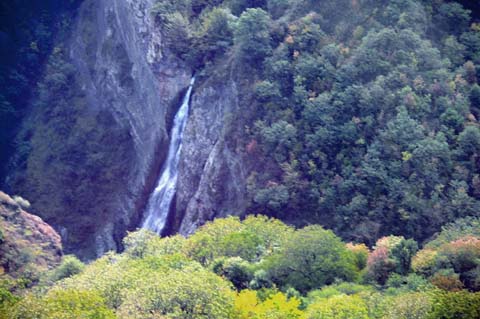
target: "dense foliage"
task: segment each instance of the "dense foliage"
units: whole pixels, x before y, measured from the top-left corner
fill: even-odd
[[[455,1],[374,0],[158,0],[150,11],[170,50],[198,72],[199,82],[220,64],[231,64],[254,91],[254,119],[244,132],[244,150],[254,169],[248,178],[249,211],[279,218],[302,229],[265,217],[227,218],[208,223],[189,238],[177,236],[162,239],[146,231],[133,232],[124,239],[124,253],[110,253],[86,266],[73,257],[66,257],[59,267],[35,279],[36,287],[27,287],[22,278],[0,281],[0,318],[354,318],[479,318],[480,301],[480,129],[480,88],[477,71],[480,65],[480,25],[472,17],[472,12]],[[111,182],[110,176],[121,176],[122,163],[98,173],[98,163],[125,155],[113,144],[101,156],[89,151],[105,136],[122,142],[128,132],[107,130],[112,119],[102,113],[87,114],[85,122],[77,122],[73,115],[87,113],[83,96],[78,96],[73,70],[62,45],[52,47],[53,32],[69,28],[45,24],[42,19],[22,28],[15,45],[24,54],[3,58],[13,66],[2,65],[0,104],[0,149],[11,150],[12,120],[19,118],[36,79],[30,66],[46,59],[45,75],[35,88],[35,107],[48,108],[51,116],[39,127],[44,137],[66,135],[66,141],[53,138],[47,142],[58,156],[67,158],[64,165],[79,165],[79,176],[88,176],[68,198],[88,207],[84,198],[92,181],[104,185],[97,201],[104,201],[128,180]],[[46,140],[31,139],[27,128],[17,135],[17,158],[9,159],[41,170],[49,158],[22,158],[31,145],[45,147]],[[92,230],[88,208],[83,221],[71,220],[69,216],[54,216],[64,224],[85,226],[84,234]],[[31,187],[48,190],[50,184],[61,183],[63,167],[45,167],[59,172],[60,179]],[[92,244],[80,237],[71,241],[83,248]],[[72,155],[65,144],[84,146]],[[67,115],[61,105],[75,99]]]
[[[270,214],[296,223],[317,222],[335,230],[345,238],[373,243],[379,236],[396,233],[422,240],[428,238],[446,222],[461,217],[478,214],[479,207],[478,176],[478,162],[480,131],[476,120],[479,116],[477,71],[480,34],[477,24],[472,24],[468,11],[456,3],[405,1],[386,1],[382,7],[371,1],[325,1],[319,2],[291,1],[282,17],[271,22],[271,52],[262,56],[263,67],[256,85],[259,119],[252,128],[252,139],[258,147],[263,164],[249,178],[253,202],[252,211]],[[241,16],[239,22],[254,10],[275,14],[268,8],[247,9]],[[241,49],[245,49],[244,41],[236,41]]]
[[[445,318],[478,318],[480,306],[480,257],[480,237],[456,230],[456,234],[469,239],[454,240],[432,248],[425,248],[417,253],[416,241],[396,236],[383,237],[371,251],[363,245],[345,244],[331,232],[317,226],[294,229],[275,219],[249,216],[243,222],[236,218],[218,219],[204,226],[188,239],[178,236],[163,238],[144,230],[128,234],[124,242],[126,249],[122,254],[110,253],[86,266],[71,256],[65,257],[63,264],[44,274],[35,288],[26,290],[0,279],[0,318],[166,318],[305,319],[329,318],[336,319],[370,319],[411,318],[422,319]],[[425,257],[425,249],[437,252],[433,261],[421,262]],[[456,225],[449,225],[439,237],[451,236]],[[478,219],[469,219],[462,222],[466,229],[477,224]],[[450,246],[465,247],[451,252]],[[413,256],[413,271],[409,264]],[[458,285],[450,284],[457,279]],[[437,275],[445,277],[441,281]]]
[[[0,134],[0,177],[6,168],[7,161],[14,148],[19,147],[13,143],[14,136],[20,121],[25,115],[32,96],[33,89],[42,74],[44,62],[50,54],[58,32],[68,29],[69,19],[72,9],[76,8],[82,0],[71,0],[58,2],[54,0],[36,1],[27,2],[18,0],[2,1],[0,5]]]
[[[455,1],[391,1],[351,0],[334,1],[286,0],[253,1],[241,0],[167,0],[156,1],[150,12],[163,36],[165,46],[199,73],[199,81],[225,63],[235,65],[240,77],[253,82],[251,86],[255,93],[253,121],[244,131],[245,151],[254,164],[248,180],[249,211],[273,216],[300,226],[317,222],[348,240],[362,241],[371,245],[380,237],[394,233],[424,241],[444,225],[458,218],[477,215],[480,208],[480,177],[479,173],[480,131],[477,119],[480,115],[480,88],[477,77],[477,66],[480,62],[480,25],[471,18],[472,12]],[[54,18],[51,6],[45,6],[45,17],[22,28],[15,46],[21,54],[4,58],[7,78],[23,79],[22,85],[12,80],[1,95],[2,141],[8,143],[2,155],[11,153],[13,130],[12,110],[21,110],[30,94],[18,93],[26,86],[30,92],[35,83],[28,84],[24,72],[36,72],[30,66],[48,58],[44,76],[35,90],[35,106],[53,108],[38,138],[33,139],[27,122],[15,141],[16,157],[9,160],[19,169],[28,166],[32,172],[47,170],[39,163],[48,163],[46,158],[28,158],[29,150],[45,148],[45,139],[63,160],[53,169],[61,174],[72,169],[72,161],[87,184],[99,176],[103,194],[109,194],[128,181],[111,181],[110,176],[121,176],[121,163],[112,166],[102,174],[93,170],[100,160],[110,163],[112,158],[122,158],[129,144],[118,150],[103,146],[101,160],[90,154],[100,147],[96,141],[106,139],[125,141],[127,132],[90,131],[93,126],[104,126],[112,119],[104,114],[85,115],[89,121],[74,122],[75,117],[86,112],[85,103],[73,78],[74,71],[61,44],[53,48],[53,32],[60,30],[68,33],[68,19]],[[28,179],[28,188],[43,190],[62,181],[37,181],[36,176],[14,176],[12,180]],[[16,1],[3,9],[13,20],[32,16],[35,6],[16,12]],[[72,205],[87,215],[92,210],[85,200],[68,195]],[[49,221],[64,225],[73,224],[62,217],[45,215]],[[75,193],[90,197],[88,184],[75,187]],[[91,245],[83,238],[72,238],[77,246]],[[70,114],[59,114],[73,100]],[[85,149],[76,148],[74,155],[68,145],[85,145]],[[4,21],[6,31],[14,22]],[[90,232],[96,226],[85,223]],[[71,8],[73,1],[59,9]],[[57,137],[68,135],[67,141]],[[465,3],[474,10],[476,5]],[[92,135],[86,142],[81,138]],[[93,35],[87,32],[86,41]]]
[[[461,217],[476,215],[480,207],[480,179],[479,175],[480,131],[477,119],[480,115],[480,87],[477,82],[477,66],[480,62],[480,26],[471,17],[471,11],[456,2],[436,1],[310,1],[306,0],[274,1],[188,1],[177,2],[159,1],[153,12],[167,37],[172,37],[174,51],[195,68],[207,72],[225,55],[243,71],[246,79],[255,79],[256,120],[246,130],[246,150],[257,164],[247,181],[251,200],[250,211],[271,215],[296,224],[320,223],[346,238],[373,243],[381,236],[395,233],[421,240],[427,239],[444,224]]]

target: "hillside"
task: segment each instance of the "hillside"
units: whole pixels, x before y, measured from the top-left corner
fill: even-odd
[[[1,192],[0,213],[21,226],[0,225],[0,318],[365,318],[478,318],[480,281],[480,6],[474,1],[420,0],[83,0],[31,2],[13,0],[0,6],[0,188],[28,199],[28,211],[42,218],[25,215],[20,205]],[[67,255],[61,262],[60,238]]]

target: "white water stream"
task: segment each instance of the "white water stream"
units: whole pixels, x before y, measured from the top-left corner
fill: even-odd
[[[167,158],[162,170],[159,180],[155,189],[150,196],[144,215],[144,221],[141,227],[149,229],[160,235],[166,224],[171,203],[176,191],[179,159],[182,146],[182,140],[183,134],[186,124],[188,118],[190,98],[195,78],[192,78],[190,85],[185,95],[181,106],[175,116],[173,126],[171,133],[170,142]]]

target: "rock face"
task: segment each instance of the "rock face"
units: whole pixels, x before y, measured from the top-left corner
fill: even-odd
[[[150,12],[154,0],[84,0],[74,20],[72,34],[61,42],[57,52],[65,51],[65,61],[55,61],[47,66],[43,87],[48,89],[38,94],[37,100],[45,100],[42,105],[34,105],[20,132],[20,145],[26,145],[15,157],[24,159],[12,169],[6,183],[8,192],[20,194],[31,201],[33,210],[61,233],[66,253],[72,252],[84,259],[92,259],[109,250],[119,249],[125,232],[140,226],[144,207],[155,185],[168,149],[169,126],[193,72],[169,50]],[[178,189],[167,225],[168,232],[190,233],[207,220],[232,214],[243,215],[247,207],[246,180],[250,170],[249,159],[245,151],[245,127],[252,121],[247,117],[253,113],[251,95],[253,79],[240,78],[229,61],[234,60],[226,57],[199,79],[195,85],[179,168]],[[61,78],[68,78],[57,94],[52,89]],[[74,70],[65,75],[64,69]]]
[[[18,204],[23,202],[21,199],[16,201],[6,194],[0,191],[0,276],[5,275],[16,277],[26,272],[34,270],[36,274],[38,274],[54,267],[61,261],[62,251],[61,239],[56,231],[39,217],[28,213]]]
[[[246,182],[251,166],[245,148],[245,127],[250,121],[249,114],[252,114],[251,82],[237,78],[232,70],[235,66],[227,66],[226,70],[205,80],[195,91],[191,103],[191,112],[185,132],[179,171],[178,185],[176,197],[175,210],[171,222],[174,230],[186,235],[190,234],[197,228],[209,220],[230,215],[244,215],[249,202],[247,198]]]
[[[34,211],[60,231],[67,252],[74,252],[86,259],[93,258],[109,250],[117,249],[126,230],[135,228],[140,223],[140,215],[147,196],[153,187],[168,146],[166,115],[183,88],[187,87],[191,77],[191,70],[185,66],[164,47],[160,31],[156,27],[149,12],[154,0],[84,0],[74,22],[72,34],[64,43],[68,63],[73,67],[69,94],[63,94],[61,102],[53,96],[48,106],[44,108],[34,106],[22,129],[23,141],[30,147],[24,165],[15,167],[6,184],[9,191],[21,194],[30,200]]]

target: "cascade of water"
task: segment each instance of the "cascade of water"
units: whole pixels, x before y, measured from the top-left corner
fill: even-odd
[[[181,106],[175,116],[173,127],[171,132],[170,143],[167,158],[162,170],[157,186],[150,196],[144,215],[145,217],[142,227],[154,231],[160,235],[165,226],[167,219],[171,203],[175,194],[178,174],[178,166],[182,143],[183,134],[188,117],[189,107],[189,102],[195,78],[193,76],[189,87],[185,95]]]

